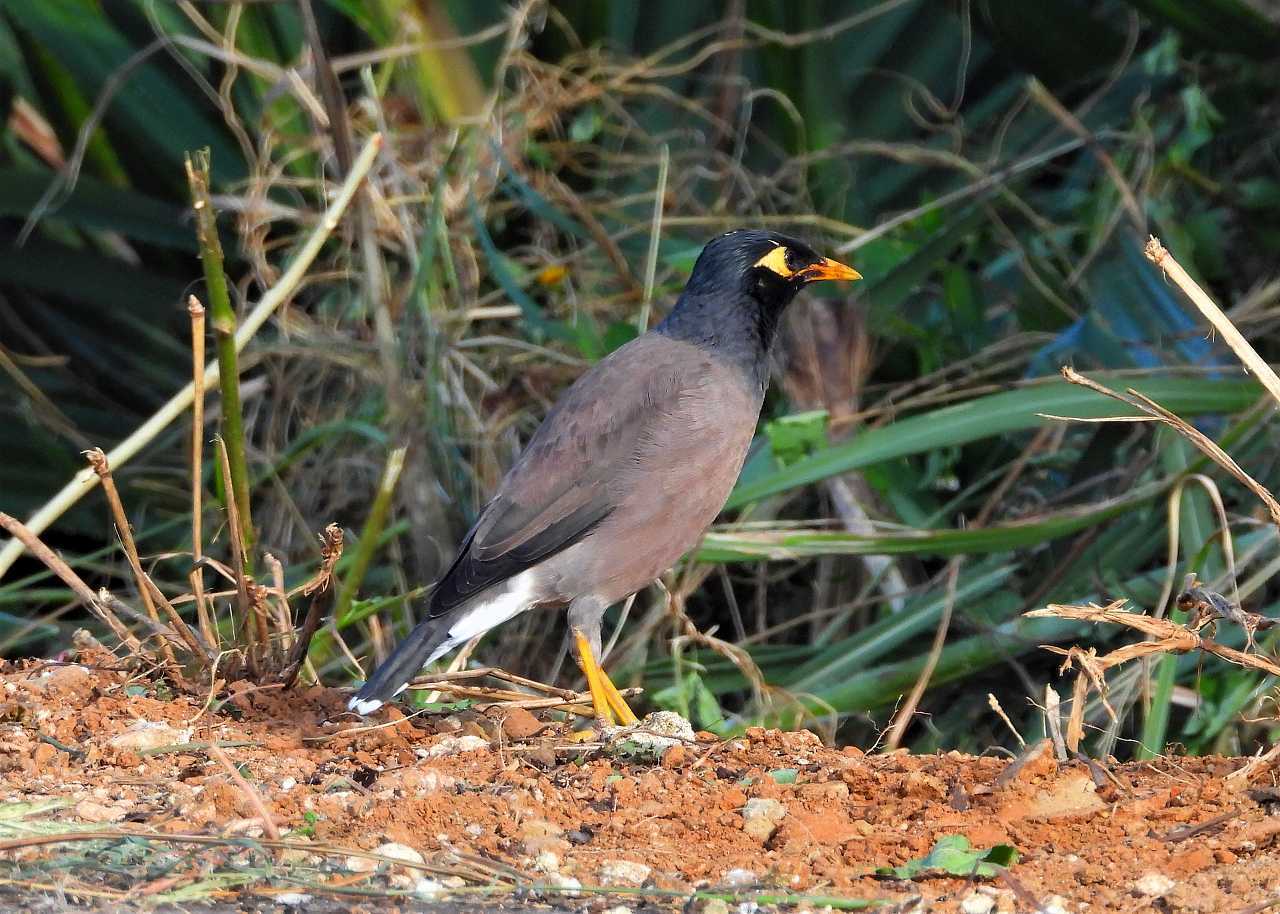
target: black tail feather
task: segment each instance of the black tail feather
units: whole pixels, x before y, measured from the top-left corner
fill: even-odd
[[[451,619],[447,616],[442,618],[424,620],[393,650],[389,657],[374,670],[364,685],[349,701],[349,708],[363,714],[370,713],[401,691],[404,685],[414,677],[428,661],[434,651],[448,639]]]

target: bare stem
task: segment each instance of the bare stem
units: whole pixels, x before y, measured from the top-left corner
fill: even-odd
[[[217,229],[216,215],[209,193],[209,150],[201,150],[186,157],[186,170],[196,218],[197,235],[209,299],[210,319],[215,336],[215,344],[220,373],[220,383],[222,437],[225,442],[241,528],[240,535],[245,547],[246,568],[252,572],[252,548],[256,540],[250,510],[250,489],[246,455],[238,367],[238,350],[236,345],[237,315],[231,302],[223,266],[223,252]]]
[[[202,530],[203,494],[203,470],[205,331],[205,308],[193,294],[188,300],[188,309],[191,320],[191,332],[193,379],[191,452],[191,509],[193,566],[189,578],[196,607],[198,626],[208,645],[216,651],[219,644],[216,628],[213,624],[204,589]]]
[[[19,521],[6,513],[0,512],[0,528],[4,530],[63,581],[90,610],[102,620],[134,656],[144,657],[148,656],[140,642],[75,572],[72,568],[38,538],[37,534]]]
[[[316,576],[303,587],[303,594],[311,597],[311,602],[303,624],[292,647],[289,657],[279,679],[287,686],[293,683],[303,663],[307,660],[311,641],[319,627],[322,617],[321,596],[332,587],[333,570],[343,551],[344,537],[342,529],[335,524],[330,524],[322,535],[321,564]]]
[[[241,527],[239,521],[237,503],[226,444],[219,436],[215,441],[221,475],[227,496],[225,501],[237,592],[237,604],[241,612],[243,636],[241,642],[246,666],[251,677],[256,681],[258,677],[257,639],[252,617],[251,602],[248,590],[249,581],[247,576],[243,540],[240,533]]]
[[[106,496],[119,537],[149,618],[157,627],[160,623],[153,586],[141,565],[135,542],[105,455],[100,449],[90,449],[85,455],[93,469],[101,479]],[[178,664],[171,645],[163,639],[160,643],[160,650],[165,660],[177,669]],[[167,608],[177,617],[171,605]],[[197,658],[200,653],[195,651]]]
[[[1164,271],[1167,276],[1185,293],[1228,344],[1248,370],[1254,374],[1277,402],[1280,403],[1280,379],[1268,364],[1257,353],[1230,320],[1172,256],[1158,239],[1151,235],[1145,249],[1146,257]]]

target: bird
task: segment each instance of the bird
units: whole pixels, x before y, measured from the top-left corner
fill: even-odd
[[[771,355],[781,316],[803,286],[818,281],[861,279],[857,270],[822,256],[802,240],[768,230],[740,229],[715,237],[704,246],[672,311],[657,326],[613,351],[580,376],[555,402],[465,536],[453,560],[430,593],[425,615],[349,700],[349,709],[366,716],[400,693],[420,670],[464,643],[534,607],[565,608],[571,636],[599,723],[633,725],[638,719],[600,665],[601,625],[606,610],[654,581],[694,545],[722,509],[744,464],[767,390]]]

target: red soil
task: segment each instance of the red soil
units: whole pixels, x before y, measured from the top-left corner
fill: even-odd
[[[404,719],[392,708],[379,729],[344,712],[345,694],[322,688],[290,693],[243,690],[215,711],[197,700],[125,694],[126,674],[30,663],[0,673],[0,772],[6,801],[65,798],[54,819],[98,821],[106,829],[213,835],[261,833],[260,815],[249,797],[201,747],[143,755],[144,743],[245,743],[224,749],[261,796],[280,831],[314,828],[314,843],[369,851],[391,841],[417,849],[428,860],[482,858],[546,883],[571,876],[585,886],[637,878],[659,888],[684,889],[735,881],[793,892],[900,901],[921,895],[932,911],[977,910],[1010,911],[1057,905],[1065,911],[1235,911],[1275,898],[1280,889],[1280,819],[1271,792],[1277,773],[1260,764],[1249,778],[1226,779],[1248,760],[1186,757],[1108,767],[1056,762],[1045,751],[1015,770],[1007,759],[959,755],[864,755],[858,748],[827,749],[812,734],[754,730],[743,738],[721,743],[708,735],[664,753],[660,764],[632,764],[568,739],[562,723],[538,721],[524,711]],[[926,854],[938,837],[963,834],[977,847],[1011,843],[1022,855],[1007,876],[978,880],[936,875],[905,882],[873,878],[872,871]],[[744,807],[754,798],[778,800],[782,819],[744,827]],[[431,749],[469,736],[473,750],[429,757]],[[795,783],[776,783],[778,769],[796,769]],[[6,856],[48,853],[44,847],[8,851]],[[650,871],[620,869],[617,860],[643,864]],[[619,901],[577,901],[596,910]],[[369,885],[387,884],[380,873],[365,875]],[[138,729],[138,720],[172,728]]]

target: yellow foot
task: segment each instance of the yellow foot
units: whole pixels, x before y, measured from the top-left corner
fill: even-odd
[[[575,628],[573,631],[579,664],[586,676],[596,717],[602,724],[611,725],[617,722],[626,727],[638,723],[638,719],[621,694],[595,659],[588,640],[581,630]]]
[[[607,702],[610,708],[616,715],[621,725],[630,726],[639,722],[638,718],[630,708],[622,695],[602,668],[598,670],[601,682],[605,690]]]

